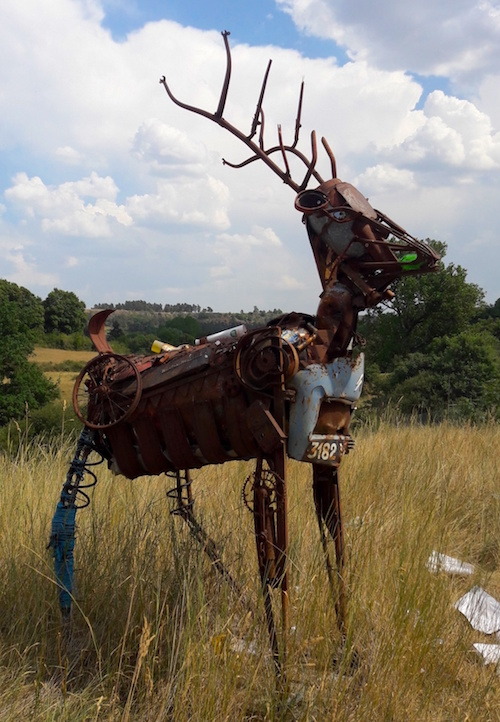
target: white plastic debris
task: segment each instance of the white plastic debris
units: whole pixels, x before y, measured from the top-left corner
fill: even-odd
[[[232,638],[230,642],[230,650],[237,654],[257,655],[257,648],[254,642],[246,642],[245,640],[238,638]]]
[[[475,586],[455,603],[455,608],[465,616],[475,630],[488,634],[492,634],[500,630],[500,603],[479,586]]]
[[[496,664],[500,663],[500,644],[474,643],[473,646],[474,648],[482,658],[485,665],[490,664]]]
[[[473,574],[475,570],[474,565],[464,562],[460,560],[435,551],[433,551],[427,561],[426,566],[429,571],[435,573],[442,571],[450,574],[463,575],[469,575]]]

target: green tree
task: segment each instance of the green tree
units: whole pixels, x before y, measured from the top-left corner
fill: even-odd
[[[385,404],[388,398],[396,402],[404,413],[427,412],[435,418],[447,416],[478,418],[485,412],[500,413],[500,359],[497,340],[490,334],[483,331],[467,330],[455,335],[436,338],[430,343],[425,352],[412,353],[397,363],[393,371],[383,382],[383,398]]]
[[[493,304],[485,306],[479,315],[480,318],[489,318],[500,319],[500,298],[498,298]]]
[[[119,321],[115,318],[112,322],[112,329],[108,332],[107,336],[109,340],[117,340],[124,336],[124,332],[120,325]]]
[[[0,281],[0,426],[6,424],[12,419],[18,419],[24,416],[27,409],[35,410],[58,396],[57,387],[45,377],[38,367],[27,360],[33,350],[36,337],[42,331],[44,314],[41,300],[26,289],[4,280]]]
[[[86,326],[85,306],[84,302],[79,300],[77,296],[72,292],[62,290],[54,288],[43,302],[44,312],[44,328],[46,333],[58,332],[68,334],[80,331]]]
[[[165,322],[162,328],[167,329],[177,329],[181,331],[185,334],[184,342],[193,342],[195,338],[200,336],[200,324],[198,320],[191,316],[187,315],[188,316],[177,316]]]
[[[412,353],[420,352],[425,353],[429,344],[436,338],[455,335],[466,330],[476,316],[482,305],[484,293],[477,285],[466,281],[466,269],[452,264],[446,265],[440,260],[438,271],[420,276],[407,276],[397,281],[392,288],[395,294],[394,300],[389,305],[389,311],[375,309],[361,319],[359,329],[361,334],[367,338],[368,344],[367,354],[371,362],[377,365],[381,371],[389,371],[398,359]],[[446,252],[446,244],[428,240],[425,241],[431,244],[443,257]]]

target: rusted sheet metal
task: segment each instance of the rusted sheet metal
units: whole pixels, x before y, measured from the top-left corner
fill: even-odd
[[[148,473],[139,456],[137,446],[137,442],[131,426],[125,422],[118,425],[107,429],[103,440],[112,451],[112,455],[110,463],[110,468],[114,471],[127,477],[132,479]]]
[[[216,464],[231,460],[237,457],[235,451],[232,456],[224,448],[222,444],[222,428],[220,434],[214,410],[210,402],[206,401],[192,403],[191,407],[187,409],[189,418],[192,423],[192,430],[201,454],[207,464]]]
[[[106,319],[115,311],[112,309],[106,309],[93,315],[88,324],[88,330],[90,338],[96,350],[100,353],[112,353],[112,349],[106,337],[105,324]]]
[[[164,442],[159,428],[153,414],[145,412],[146,413],[138,414],[131,424],[137,443],[137,455],[140,457],[142,465],[147,469],[149,474],[157,475],[169,470],[174,470],[175,466],[170,462],[165,452]]]
[[[249,408],[246,414],[247,421],[252,434],[263,452],[270,453],[276,450],[281,442],[286,441],[286,435],[284,431],[278,424],[269,410],[261,400],[256,400]]]
[[[160,410],[158,416],[162,436],[166,449],[167,456],[175,468],[180,469],[191,468],[198,468],[204,465],[202,460],[196,456],[192,447],[183,422],[180,410],[175,408],[167,408]]]
[[[288,436],[288,451],[292,457],[316,463],[331,463],[336,454],[326,457],[327,452],[312,454],[311,435],[338,433],[339,428],[339,410],[324,404],[324,400],[337,399],[345,410],[342,427],[347,435],[350,407],[359,396],[363,374],[363,359],[337,359],[329,364],[312,363],[314,345],[309,343],[302,325],[290,328],[273,327],[233,343],[221,343],[215,348],[188,348],[169,358],[134,357],[132,363],[141,370],[140,403],[133,407],[138,390],[133,374],[117,355],[112,355],[108,365],[96,365],[106,370],[105,383],[97,386],[102,398],[110,394],[112,414],[109,419],[99,416],[104,438],[121,473],[132,478],[146,473],[155,474],[173,470],[254,457],[258,452],[269,453]],[[282,379],[292,394],[289,420],[283,428],[276,421],[270,408],[269,390],[280,384]],[[119,395],[114,394],[112,370],[116,372]],[[114,404],[115,396],[121,400],[122,408],[117,410]],[[89,415],[97,413],[94,406],[89,406]],[[333,442],[325,438],[325,442],[333,450]],[[286,381],[292,367],[293,375]],[[339,451],[346,445],[339,443]]]
[[[225,427],[231,448],[234,450],[238,458],[245,459],[254,458],[258,455],[259,448],[248,426],[246,413],[248,408],[244,394],[238,393],[237,395],[225,396],[223,404],[223,416],[225,420]]]

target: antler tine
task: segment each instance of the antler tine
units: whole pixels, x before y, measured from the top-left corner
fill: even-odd
[[[302,106],[304,87],[304,80],[302,80],[300,88],[299,99],[296,119],[295,126],[295,130],[294,141],[291,147],[295,148],[298,142],[301,125],[300,121],[301,119]]]
[[[169,97],[174,104],[184,109],[194,113],[199,114],[212,120],[214,120],[220,124],[220,120],[214,116],[216,115],[202,109],[185,103],[176,98],[170,89],[166,81],[166,77],[162,76],[159,81],[164,87]]]
[[[240,169],[259,159],[265,160],[262,153],[250,157],[237,164],[230,162],[223,158],[223,164],[235,169]],[[285,151],[291,153],[297,157],[309,168],[313,165],[305,156],[301,151],[291,146],[284,146]],[[279,151],[281,152],[282,148],[278,145],[271,148],[264,152],[264,153],[267,158],[271,155]],[[319,183],[323,183],[324,181],[318,171],[311,167],[311,174]],[[290,181],[284,181],[298,192],[303,189],[301,186]]]
[[[216,122],[223,127],[227,127],[232,132],[240,137],[239,131],[233,128],[224,120],[222,116],[228,92],[230,80],[232,63],[231,62],[231,53],[228,38],[230,31],[223,31],[221,34],[224,41],[226,52],[226,70],[225,77],[217,109],[215,113],[211,113],[201,108],[182,102],[173,94],[166,81],[166,77],[162,76],[159,81],[164,87],[169,97],[174,104],[186,110],[196,113]]]
[[[251,134],[247,136],[223,117],[224,109],[228,93],[231,74],[231,53],[228,39],[229,31],[222,31],[226,53],[226,73],[217,109],[214,113],[181,101],[172,92],[164,75],[160,80],[170,100],[179,107],[212,120],[235,136],[251,149],[254,155],[239,164],[233,164],[223,159],[223,163],[235,168],[240,168],[258,159],[262,159],[281,180],[297,192],[302,189],[312,175],[322,184],[323,180],[319,174],[314,168],[316,161],[315,141],[313,141],[313,159],[310,161],[295,147],[298,141],[301,114],[304,82],[301,86],[297,115],[295,123],[295,134],[293,146],[285,146],[280,135],[279,145],[267,150],[264,147],[264,113],[262,107],[265,91],[272,61],[269,61],[263,81],[251,129]],[[292,179],[287,160],[286,153],[291,153],[299,158],[307,168],[307,173],[301,186]],[[269,157],[278,150],[282,153],[285,164],[285,171]],[[260,123],[260,128],[258,144],[252,140]]]
[[[263,110],[261,107],[260,112],[260,121],[259,142],[259,146],[263,151],[264,149],[264,139],[265,119],[265,115]]]
[[[332,174],[332,178],[337,178],[336,160],[335,156],[326,139],[322,136],[321,141],[329,157],[331,162]]]
[[[310,162],[308,166],[308,169],[300,186],[300,190],[304,190],[306,188],[312,174],[315,173],[315,177],[322,183],[324,182],[320,175],[314,171],[317,160],[317,149],[316,134],[314,130],[311,133],[311,141],[312,157]]]
[[[284,144],[283,146],[282,131],[281,125],[278,125],[278,133],[279,145],[281,150],[285,168],[286,175],[291,178],[290,171],[290,170],[287,157],[286,156],[286,150]]]
[[[272,63],[272,59],[269,59],[265,74],[263,80],[260,93],[255,112],[248,140],[252,139],[256,132],[257,126],[263,121],[259,120],[259,116],[263,115],[262,109],[262,105],[267,83],[268,78],[270,70]],[[262,131],[261,133],[261,139],[262,137]]]
[[[232,64],[230,48],[228,38],[230,32],[226,30],[221,32],[224,42],[226,53],[226,72],[219,102],[215,115],[218,118],[222,118],[223,113],[227,97],[231,74]]]

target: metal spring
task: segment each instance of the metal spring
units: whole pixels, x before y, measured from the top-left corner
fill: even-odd
[[[78,442],[75,456],[70,464],[65,483],[62,490],[61,499],[65,505],[80,509],[87,507],[90,503],[90,497],[83,489],[89,489],[97,484],[97,478],[95,474],[89,467],[97,466],[104,462],[104,456],[95,444],[95,434],[88,429],[84,429]],[[97,453],[100,457],[97,461],[89,462],[88,457],[91,452]],[[83,483],[86,475],[91,477],[90,481]]]
[[[188,470],[181,470],[183,471],[168,472],[166,476],[175,477],[176,481],[176,486],[166,491],[167,498],[176,502],[179,505],[171,509],[170,513],[173,515],[185,515],[186,511],[191,511],[194,503],[192,492],[192,480]]]

